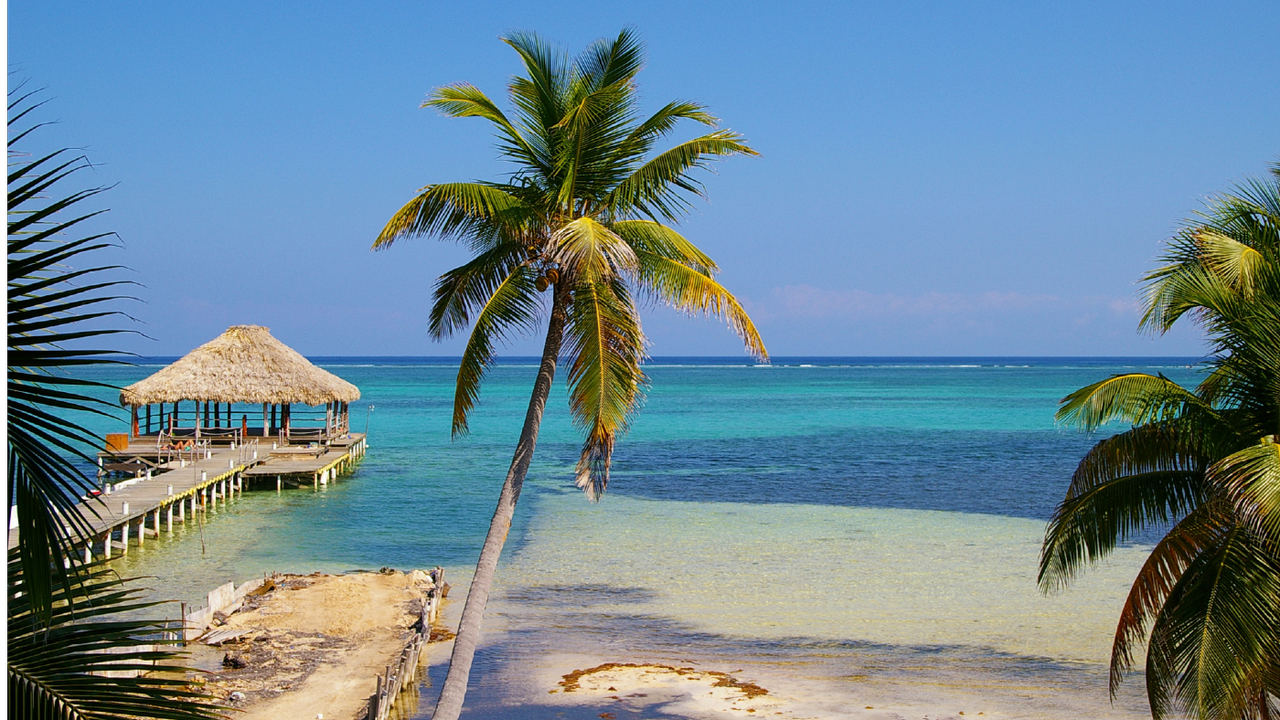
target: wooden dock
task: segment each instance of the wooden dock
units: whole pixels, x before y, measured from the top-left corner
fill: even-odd
[[[129,546],[160,535],[163,526],[165,532],[172,533],[174,523],[195,522],[211,502],[226,502],[244,490],[250,479],[277,478],[276,489],[281,490],[283,477],[291,478],[290,486],[301,485],[300,479],[310,479],[315,489],[336,479],[364,455],[367,445],[364,434],[354,433],[313,450],[306,460],[293,459],[290,452],[304,446],[273,447],[254,441],[238,445],[202,447],[173,456],[159,455],[154,444],[142,438],[126,447],[99,456],[116,462],[100,462],[103,468],[131,466],[136,477],[113,482],[105,477],[103,494],[76,506],[91,528],[90,538],[82,544],[86,563],[96,556],[108,559],[114,555],[128,553]],[[18,530],[9,530],[9,549],[18,545]]]

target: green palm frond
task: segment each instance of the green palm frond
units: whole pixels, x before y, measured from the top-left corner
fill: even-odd
[[[1271,674],[1280,656],[1276,641],[1280,636],[1280,567],[1273,549],[1242,526],[1236,526],[1192,561],[1171,592],[1152,627],[1147,662],[1148,696],[1154,718],[1160,719],[1178,711],[1207,720],[1234,720],[1244,716],[1254,680]]]
[[[539,318],[539,307],[534,283],[536,278],[534,272],[526,266],[520,265],[513,268],[504,280],[494,288],[478,313],[461,361],[456,386],[452,430],[454,437],[468,433],[468,416],[479,396],[479,388],[485,374],[496,358],[495,345],[507,339],[511,333],[526,333],[533,330]]]
[[[1135,424],[1158,422],[1166,418],[1182,416],[1193,409],[1209,417],[1215,417],[1214,410],[1193,393],[1162,375],[1155,376],[1143,373],[1130,373],[1113,376],[1075,391],[1062,400],[1055,419],[1060,423],[1092,431],[1108,423],[1117,421]]]
[[[616,279],[610,283],[579,282],[573,286],[573,299],[568,315],[566,352],[572,360],[569,370],[570,407],[576,423],[585,430],[587,436],[576,471],[576,482],[591,500],[598,499],[607,487],[613,446],[617,435],[625,429],[640,400],[645,377],[639,366],[644,354],[644,340],[636,310],[624,284]]]
[[[680,263],[704,275],[713,276],[721,271],[712,259],[672,228],[651,220],[623,220],[614,222],[610,225],[611,229],[626,241],[637,253],[642,252],[660,256]]]
[[[1259,275],[1263,272],[1266,262],[1264,256],[1256,249],[1223,234],[1210,230],[1204,230],[1197,235],[1205,266],[1220,276],[1227,285],[1247,298],[1251,298]]]
[[[80,500],[95,485],[80,468],[93,462],[89,452],[102,441],[78,422],[86,413],[112,416],[113,406],[88,394],[110,386],[71,375],[71,371],[102,364],[122,364],[127,354],[92,348],[93,343],[127,331],[110,328],[110,319],[127,316],[115,307],[119,289],[133,283],[112,279],[117,267],[98,264],[92,254],[112,246],[109,234],[86,234],[82,224],[102,212],[82,212],[80,204],[99,195],[101,188],[64,193],[62,183],[90,165],[83,158],[61,150],[29,161],[13,144],[31,133],[13,126],[34,107],[20,108],[30,94],[10,103],[8,307],[8,474],[10,507],[18,511],[18,547],[7,556],[9,718],[222,718],[209,698],[189,690],[185,679],[151,675],[132,678],[108,677],[104,673],[134,670],[152,673],[175,658],[171,648],[157,640],[161,624],[117,617],[149,607],[102,566],[84,565],[72,546],[90,534],[85,513],[96,513],[96,504]]]
[[[639,268],[634,250],[612,230],[587,215],[561,226],[552,236],[548,257],[561,267],[569,270],[586,283],[608,283],[620,273],[635,273]]]
[[[488,251],[480,254],[471,261],[442,275],[434,287],[434,301],[430,316],[429,331],[434,340],[444,339],[470,326],[473,314],[485,306],[501,283],[509,277],[514,267],[525,261],[526,247],[517,243],[503,243]]]
[[[1280,165],[1269,179],[1251,181],[1208,202],[1206,210],[1170,240],[1160,266],[1145,277],[1145,309],[1140,327],[1162,333],[1187,316],[1204,331],[1212,347],[1206,375],[1193,392],[1164,378],[1133,374],[1114,377],[1077,391],[1063,400],[1058,419],[1090,431],[1110,421],[1133,422],[1134,429],[1099,442],[1081,463],[1046,533],[1039,580],[1044,588],[1060,587],[1079,569],[1139,528],[1176,523],[1154,549],[1136,578],[1121,615],[1113,647],[1110,686],[1113,694],[1133,664],[1142,640],[1148,638],[1146,665],[1149,702],[1155,719],[1177,713],[1203,720],[1263,720],[1274,715],[1280,693],[1280,453],[1275,442],[1280,423]]]
[[[1261,443],[1247,447],[1220,460],[1209,469],[1209,474],[1216,483],[1225,488],[1235,507],[1236,512],[1243,522],[1250,524],[1254,531],[1280,546],[1280,446],[1273,437],[1268,437]]]
[[[683,193],[705,198],[702,184],[691,175],[692,170],[707,170],[714,159],[737,155],[755,156],[760,154],[745,144],[745,137],[725,128],[682,143],[658,155],[639,167],[615,187],[604,200],[604,205],[621,217],[633,208],[648,217],[675,221],[685,214],[691,206]]]
[[[226,718],[208,696],[189,690],[171,640],[164,640],[165,622],[126,619],[158,604],[138,600],[141,589],[131,588],[103,565],[89,566],[69,588],[56,588],[53,600],[54,611],[47,621],[40,618],[25,584],[21,561],[12,551],[9,556],[8,611],[8,718],[83,718],[97,720],[130,720],[140,717],[179,720]],[[142,673],[136,677],[118,677],[130,671]]]
[[[521,242],[535,217],[532,209],[505,188],[494,184],[472,182],[429,185],[399,210],[386,225],[374,243],[374,249],[385,249],[401,238],[433,234],[443,240],[464,241],[476,250],[487,250],[501,242]]]
[[[1203,477],[1199,473],[1183,471],[1154,471],[1113,478],[1063,502],[1055,511],[1049,522],[1041,555],[1038,581],[1045,592],[1063,589],[1084,568],[1098,562],[1140,529],[1169,522],[1192,510],[1203,496]]]
[[[760,361],[768,360],[768,352],[750,317],[737,299],[711,277],[670,258],[641,251],[637,253],[639,263],[638,284],[660,302],[694,316],[707,316],[725,320],[743,342],[748,352]]]
[[[449,117],[479,117],[488,120],[496,126],[501,150],[509,159],[538,166],[545,162],[545,156],[506,116],[491,99],[476,87],[467,83],[458,83],[433,90],[422,104],[423,108],[432,108]]]
[[[1200,505],[1179,522],[1155,545],[1135,578],[1120,614],[1111,655],[1109,685],[1111,697],[1115,698],[1126,674],[1134,667],[1136,655],[1146,637],[1147,631],[1185,570],[1205,549],[1215,544],[1233,527],[1230,509],[1219,500]]]
[[[133,283],[114,279],[117,266],[92,264],[92,254],[113,246],[107,233],[80,234],[82,226],[102,211],[81,211],[82,204],[104,191],[100,187],[59,195],[59,189],[78,172],[90,167],[84,158],[61,150],[30,160],[11,144],[27,134],[11,127],[9,181],[8,330],[8,473],[10,506],[17,508],[21,556],[25,565],[28,589],[39,612],[50,613],[54,583],[68,589],[74,581],[76,556],[72,551],[73,542],[89,533],[88,523],[77,509],[81,497],[95,486],[76,463],[92,464],[88,451],[101,441],[73,419],[79,413],[113,416],[114,406],[88,395],[88,390],[109,386],[67,375],[68,368],[124,363],[124,353],[86,348],[84,342],[129,332],[102,326],[99,321],[126,315],[114,306],[123,297],[114,291]],[[72,264],[91,263],[77,269]],[[10,112],[21,109],[11,103]]]

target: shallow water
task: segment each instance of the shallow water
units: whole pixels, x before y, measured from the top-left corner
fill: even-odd
[[[1143,552],[1141,545],[1124,549],[1061,596],[1044,597],[1035,586],[1036,561],[1045,521],[1060,498],[1076,461],[1097,438],[1055,428],[1052,417],[1058,398],[1084,384],[1136,368],[1193,383],[1186,361],[974,359],[931,361],[808,358],[759,369],[739,362],[657,361],[648,368],[653,384],[646,407],[618,447],[614,477],[603,503],[589,505],[570,483],[578,442],[559,391],[554,396],[491,603],[464,718],[578,716],[546,697],[564,672],[608,662],[658,662],[732,671],[789,699],[792,716],[916,717],[965,711],[965,717],[1147,717],[1139,675],[1113,707],[1107,700],[1105,665],[1118,608]],[[500,366],[491,373],[468,438],[450,443],[448,429],[454,367],[446,361],[325,359],[322,365],[360,386],[365,398],[352,409],[358,430],[370,403],[370,453],[351,476],[320,491],[253,492],[208,518],[203,551],[194,525],[117,563],[123,573],[152,575],[158,593],[192,602],[219,583],[265,572],[445,565],[453,578],[464,579],[480,547],[535,373],[532,363]],[[157,368],[115,370],[103,377],[127,384]],[[450,613],[456,616],[464,589],[459,582]],[[422,690],[424,718],[435,691]]]

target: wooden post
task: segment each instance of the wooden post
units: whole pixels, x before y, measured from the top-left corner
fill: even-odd
[[[160,534],[160,510],[158,506],[153,513],[153,528],[155,532],[157,539]]]
[[[137,406],[131,406],[131,439],[135,438],[139,436],[139,418]]]
[[[127,554],[129,545],[130,523],[126,520],[121,527],[121,535],[123,548],[122,549],[122,554]]]
[[[109,527],[106,533],[105,533],[103,545],[103,557],[106,559],[110,559],[112,550],[111,544],[112,540],[112,532]]]
[[[177,501],[178,509],[178,517],[179,521],[185,523],[185,509],[186,503],[184,499],[180,499]]]
[[[284,433],[286,441],[288,441],[291,431],[291,403],[286,403],[283,408],[283,417]]]
[[[264,441],[270,434],[269,426],[268,403],[262,403],[262,411],[263,435]]]
[[[173,503],[169,503],[166,509],[166,532],[171,535],[173,532],[173,518],[174,512]]]
[[[282,489],[282,481],[281,476],[277,475],[277,492],[280,493]]]

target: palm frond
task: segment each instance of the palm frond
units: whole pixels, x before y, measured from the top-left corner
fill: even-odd
[[[638,212],[654,219],[678,220],[691,206],[684,194],[705,197],[702,184],[692,176],[691,171],[698,169],[709,170],[714,159],[736,155],[754,156],[760,154],[746,145],[744,136],[725,128],[687,141],[659,154],[639,167],[616,186],[603,203],[617,216],[622,217]]]
[[[669,257],[638,250],[639,271],[636,276],[638,285],[660,302],[694,316],[708,316],[726,320],[729,326],[740,338],[751,355],[762,362],[768,360],[768,352],[750,317],[737,299],[711,277]]]
[[[1154,719],[1179,711],[1204,720],[1234,720],[1243,716],[1250,689],[1257,677],[1276,665],[1280,653],[1275,641],[1280,635],[1280,565],[1271,546],[1242,526],[1233,527],[1217,543],[1201,552],[1184,571],[1153,624],[1147,662],[1148,695]]]
[[[626,242],[610,229],[589,216],[583,216],[560,227],[552,236],[547,254],[550,260],[570,271],[584,282],[590,284],[608,283],[620,273],[634,273],[639,269],[635,251]]]
[[[96,720],[130,720],[141,717],[174,720],[226,718],[210,697],[190,690],[172,641],[163,639],[162,633],[175,630],[162,622],[128,619],[157,604],[138,600],[141,590],[131,587],[103,565],[88,566],[71,586],[55,588],[52,615],[45,619],[32,603],[18,554],[10,551],[8,563],[8,718],[92,718]],[[139,674],[135,677],[119,677],[131,671]]]
[[[113,406],[87,393],[110,386],[68,374],[69,370],[104,364],[123,364],[127,354],[85,346],[87,342],[126,332],[100,323],[125,313],[115,309],[117,287],[133,284],[111,278],[116,266],[94,264],[95,253],[110,247],[109,234],[82,234],[81,225],[102,211],[81,213],[80,204],[100,194],[102,187],[64,193],[61,185],[89,163],[62,150],[28,161],[13,143],[30,133],[13,129],[12,120],[26,116],[30,108],[10,116],[8,302],[8,455],[9,501],[18,516],[18,547],[7,555],[9,717],[197,719],[223,717],[209,698],[189,690],[185,678],[152,676],[157,663],[170,664],[176,655],[157,638],[163,627],[154,622],[113,617],[147,608],[104,567],[83,564],[72,546],[90,535],[86,514],[96,514],[95,504],[80,499],[94,485],[76,463],[92,464],[88,451],[102,441],[77,421],[83,413],[113,415]],[[128,669],[149,673],[135,678],[107,677]]]
[[[543,158],[543,154],[530,142],[487,95],[473,85],[466,83],[457,83],[433,90],[421,106],[432,108],[449,117],[478,117],[488,120],[497,127],[500,146],[504,154],[516,161],[538,165]]]
[[[1247,298],[1251,298],[1259,275],[1267,261],[1258,250],[1223,234],[1210,230],[1203,230],[1196,236],[1201,248],[1204,265],[1223,279],[1227,285]]]
[[[1147,630],[1185,570],[1204,550],[1219,541],[1233,525],[1230,509],[1219,500],[1199,505],[1179,522],[1155,545],[1135,578],[1120,614],[1111,653],[1109,687],[1113,701],[1125,676],[1134,666],[1136,653],[1145,639]]]
[[[1050,520],[1041,554],[1038,582],[1045,592],[1064,589],[1082,569],[1101,560],[1140,529],[1169,522],[1192,509],[1203,494],[1202,475],[1190,472],[1163,471],[1118,477],[1097,485],[1088,491],[1061,503]]]
[[[452,431],[455,437],[468,433],[468,416],[478,399],[480,385],[488,369],[496,359],[495,345],[507,338],[511,332],[531,332],[538,320],[539,306],[534,285],[536,275],[528,266],[518,265],[492,291],[477,315],[475,323],[463,354],[456,383]]]
[[[1092,431],[1105,424],[1116,421],[1137,424],[1160,421],[1166,418],[1183,416],[1193,409],[1209,417],[1215,417],[1214,410],[1193,393],[1162,375],[1153,376],[1145,373],[1129,373],[1113,376],[1075,391],[1061,400],[1056,419],[1061,424],[1074,426],[1087,431]]]
[[[568,312],[565,350],[572,360],[569,370],[570,408],[576,424],[585,430],[586,438],[576,470],[576,483],[593,502],[603,494],[608,484],[613,446],[617,435],[627,427],[631,415],[638,408],[645,378],[640,366],[644,353],[644,340],[636,310],[624,284],[617,278],[607,283],[578,282],[573,287],[573,300]]]
[[[534,219],[534,212],[517,197],[498,185],[485,183],[448,183],[428,186],[398,211],[385,226],[373,244],[375,250],[385,249],[401,238],[433,234],[443,240],[465,241],[475,249],[486,250],[501,242],[520,242]]]
[[[634,28],[626,26],[614,40],[601,39],[595,42],[580,54],[574,64],[574,70],[580,76],[588,80],[588,88],[592,91],[632,80],[641,69],[644,61],[644,51],[643,44]]]
[[[478,255],[466,264],[447,272],[438,279],[434,289],[434,301],[429,320],[429,332],[434,339],[444,339],[469,326],[473,315],[489,301],[500,284],[510,276],[513,268],[525,261],[526,249],[522,244],[507,242]]]
[[[1250,525],[1255,532],[1280,546],[1280,447],[1271,436],[1260,443],[1247,447],[1220,460],[1209,468],[1208,474],[1215,483],[1225,488],[1241,520]]]
[[[68,368],[125,363],[125,353],[85,348],[84,341],[129,332],[99,325],[95,321],[124,314],[112,305],[127,296],[113,294],[115,289],[132,283],[110,277],[118,267],[91,263],[95,253],[113,246],[105,233],[76,236],[82,224],[102,211],[80,212],[80,204],[97,196],[103,187],[58,194],[63,184],[89,165],[85,159],[60,150],[28,161],[11,143],[9,180],[8,331],[8,455],[10,507],[17,507],[20,544],[28,591],[39,613],[50,614],[55,583],[69,589],[75,579],[77,558],[72,546],[90,531],[77,506],[94,484],[75,463],[93,463],[88,450],[102,441],[71,418],[80,413],[114,416],[115,407],[88,394],[87,390],[108,385],[67,376]]]

